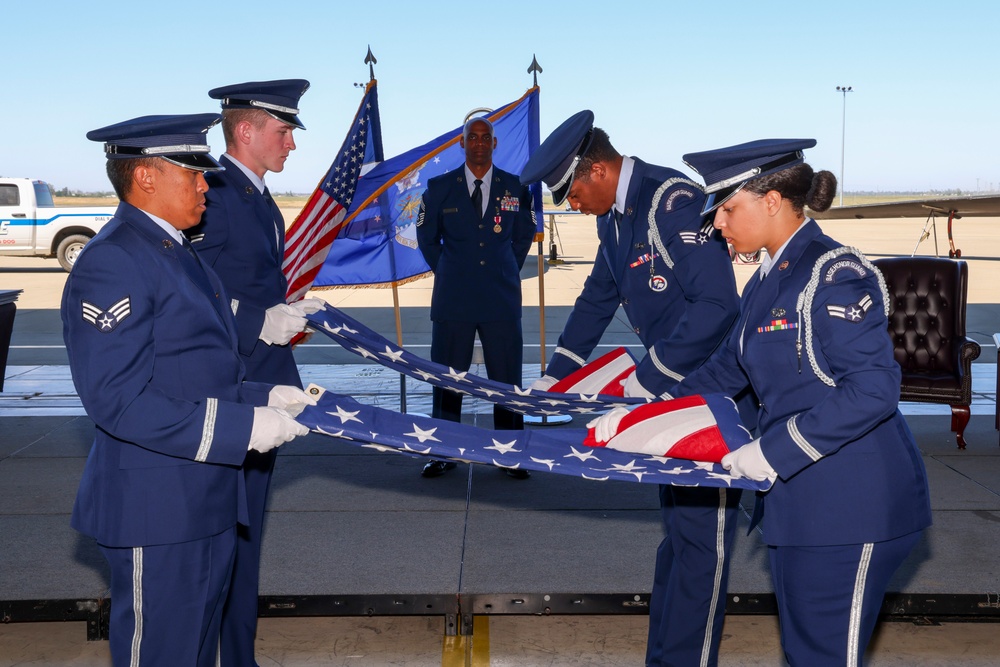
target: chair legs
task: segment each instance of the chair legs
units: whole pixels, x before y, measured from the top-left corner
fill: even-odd
[[[970,406],[955,405],[951,405],[952,416],[951,425],[951,430],[956,433],[958,448],[964,450],[966,447],[966,442],[964,438],[964,431],[970,420],[971,416],[971,411]]]

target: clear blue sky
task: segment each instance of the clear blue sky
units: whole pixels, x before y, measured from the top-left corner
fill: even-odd
[[[39,178],[70,189],[108,190],[100,145],[85,140],[86,131],[139,115],[218,111],[206,92],[213,87],[250,80],[303,77],[313,83],[299,105],[307,131],[296,131],[298,146],[281,173],[266,177],[272,191],[310,192],[331,163],[362,95],[352,84],[369,79],[363,60],[369,44],[375,56],[386,156],[392,156],[460,124],[467,110],[481,106],[496,107],[519,97],[532,83],[526,70],[534,53],[544,70],[540,77],[542,138],[573,112],[590,107],[619,151],[690,172],[681,162],[682,154],[767,137],[814,137],[820,143],[806,155],[809,163],[840,175],[843,96],[834,89],[847,84],[845,181],[847,190],[1000,189],[1000,104],[996,42],[1000,29],[1000,5],[994,0],[959,2],[768,2],[579,1],[435,2],[272,2],[82,2],[59,0],[45,3],[4,2],[3,132],[0,138],[0,175]],[[208,135],[215,155],[224,149],[220,128]]]

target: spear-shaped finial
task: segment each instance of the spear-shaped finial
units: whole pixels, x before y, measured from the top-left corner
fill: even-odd
[[[369,64],[370,70],[370,80],[375,80],[373,65],[377,64],[377,60],[372,53],[371,49],[369,44],[367,54],[364,60],[364,64]]]
[[[534,53],[532,62],[527,71],[528,73],[533,74],[533,86],[537,87],[537,73],[541,73],[543,71],[541,67],[538,63]]]

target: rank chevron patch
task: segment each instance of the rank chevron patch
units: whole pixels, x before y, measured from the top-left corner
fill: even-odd
[[[872,298],[867,294],[856,304],[850,304],[846,306],[832,305],[834,304],[827,305],[827,311],[830,316],[839,318],[856,323],[862,321],[872,305]]]
[[[114,330],[131,312],[130,297],[126,296],[111,306],[107,310],[103,310],[97,306],[86,301],[82,301],[82,318],[104,333],[108,333]]]
[[[709,242],[710,238],[710,234],[703,231],[696,232],[690,231],[679,232],[679,236],[684,244],[702,245]]]

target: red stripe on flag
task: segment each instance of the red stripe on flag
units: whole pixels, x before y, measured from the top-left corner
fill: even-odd
[[[345,209],[335,200],[322,191],[317,191],[304,208],[288,232],[283,267],[288,283],[286,296],[290,302],[302,298],[312,285],[329,252],[331,245],[339,232],[344,218]]]

